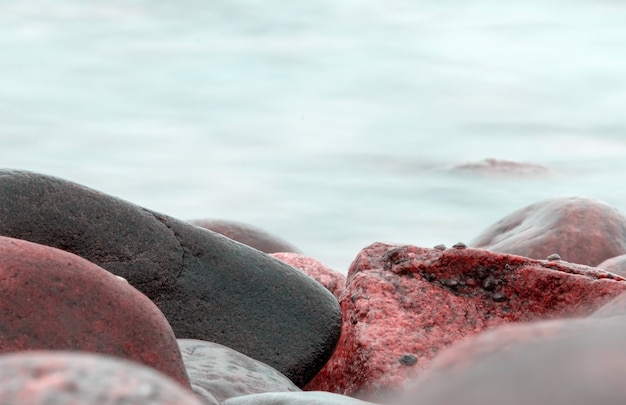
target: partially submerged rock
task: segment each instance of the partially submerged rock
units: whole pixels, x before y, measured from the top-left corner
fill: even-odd
[[[574,263],[596,266],[606,260],[626,253],[626,217],[616,209],[594,199],[573,196],[552,198],[535,203],[514,212],[495,223],[469,244],[471,247],[482,248],[497,252],[513,254],[536,259],[545,259],[554,254],[558,254],[562,260]]]
[[[306,390],[322,390],[374,400],[383,398],[420,374],[440,350],[467,337],[506,323],[581,316],[588,315],[608,301],[626,290],[624,278],[594,268],[561,262],[540,261],[522,257],[460,247],[442,250],[376,243],[361,251],[349,270],[346,289],[340,301],[344,317],[341,339],[334,354],[318,375],[306,386]]]

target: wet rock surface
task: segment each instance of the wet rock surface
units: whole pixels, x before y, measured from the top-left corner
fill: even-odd
[[[497,252],[513,254],[536,259],[545,259],[552,254],[558,254],[562,260],[574,263],[596,266],[606,260],[626,253],[626,217],[615,208],[593,199],[573,196],[574,197],[557,197],[537,202],[521,209],[503,218],[488,228],[468,245],[472,247],[488,249]]]
[[[216,232],[236,241],[259,250],[265,253],[288,252],[300,252],[297,248],[280,238],[254,226],[234,221],[230,221],[213,219],[197,219],[188,221],[192,224]]]
[[[287,252],[269,254],[271,256],[282,261],[303,272],[314,279],[321,284],[333,294],[338,299],[343,291],[346,283],[346,276],[336,271],[329,268],[314,258],[295,253]]]
[[[132,360],[154,368],[174,379],[182,385],[189,386],[187,375],[172,329],[164,316],[150,300],[126,282],[82,258],[58,249],[8,237],[0,237],[0,353],[31,350],[69,350],[95,352]]]
[[[78,404],[103,405],[203,405],[190,390],[184,388],[171,379],[151,368],[146,367],[134,362],[96,354],[58,351],[30,351],[0,355],[0,403],[16,405],[45,405]]]
[[[179,339],[178,342],[193,390],[209,404],[218,404],[231,397],[267,392],[300,391],[298,387],[286,377],[271,367],[220,344],[190,339]]]
[[[24,171],[0,170],[0,234],[55,247],[78,255],[125,279],[154,302],[167,318],[178,338],[191,338],[221,343],[274,367],[301,387],[310,380],[324,364],[334,350],[340,331],[341,315],[336,299],[318,283],[282,262],[256,250],[215,233],[62,179]]]
[[[335,353],[318,375],[306,386],[306,390],[320,390],[355,396],[375,401],[398,389],[426,368],[439,351],[465,338],[506,323],[589,315],[599,307],[626,290],[624,278],[590,267],[557,261],[534,260],[522,257],[460,247],[443,250],[375,243],[362,250],[350,267],[346,289],[340,302],[344,317],[341,339]]]

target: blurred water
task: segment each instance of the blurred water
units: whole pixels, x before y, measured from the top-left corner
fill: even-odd
[[[581,194],[596,197],[626,211],[626,197],[620,186],[626,167],[626,72],[626,4],[612,1],[529,1],[519,5],[492,1],[319,0],[314,3],[240,0],[206,2],[183,0],[178,2],[114,0],[102,3],[73,0],[0,0],[0,165],[57,175],[182,219],[211,217],[249,222],[284,238],[342,273],[361,248],[374,241],[406,242],[424,246],[470,240],[495,220],[524,205],[558,194]],[[491,177],[454,174],[448,167],[489,157],[530,162],[553,168],[560,175],[542,178]]]

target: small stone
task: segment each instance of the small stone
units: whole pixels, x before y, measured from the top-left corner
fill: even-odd
[[[465,243],[461,242],[457,242],[457,243],[453,245],[453,248],[458,249],[463,249],[467,248],[467,245]]]
[[[399,358],[400,363],[407,366],[411,366],[416,364],[417,362],[417,357],[413,355],[407,354],[406,354]]]
[[[446,249],[446,245],[444,244],[438,244],[433,247],[433,249],[438,250],[444,250]]]
[[[546,258],[546,260],[551,261],[560,261],[561,259],[560,255],[555,253],[550,255]]]
[[[507,298],[505,294],[501,292],[495,292],[492,296],[492,300],[495,302],[501,302],[506,301]]]

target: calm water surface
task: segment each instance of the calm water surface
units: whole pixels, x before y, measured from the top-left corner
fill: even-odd
[[[525,205],[557,194],[579,194],[596,197],[626,211],[626,196],[621,187],[626,167],[626,4],[613,1],[530,1],[520,5],[484,0],[469,2],[452,1],[324,0],[314,2],[196,1],[114,0],[102,3],[75,0],[0,2],[0,165],[60,176],[179,218],[221,218],[247,222],[275,233],[342,273],[361,248],[374,241],[393,241],[428,246],[468,241],[497,219]],[[530,178],[492,177],[451,172],[449,167],[486,158],[510,159],[548,166],[559,175]]]

